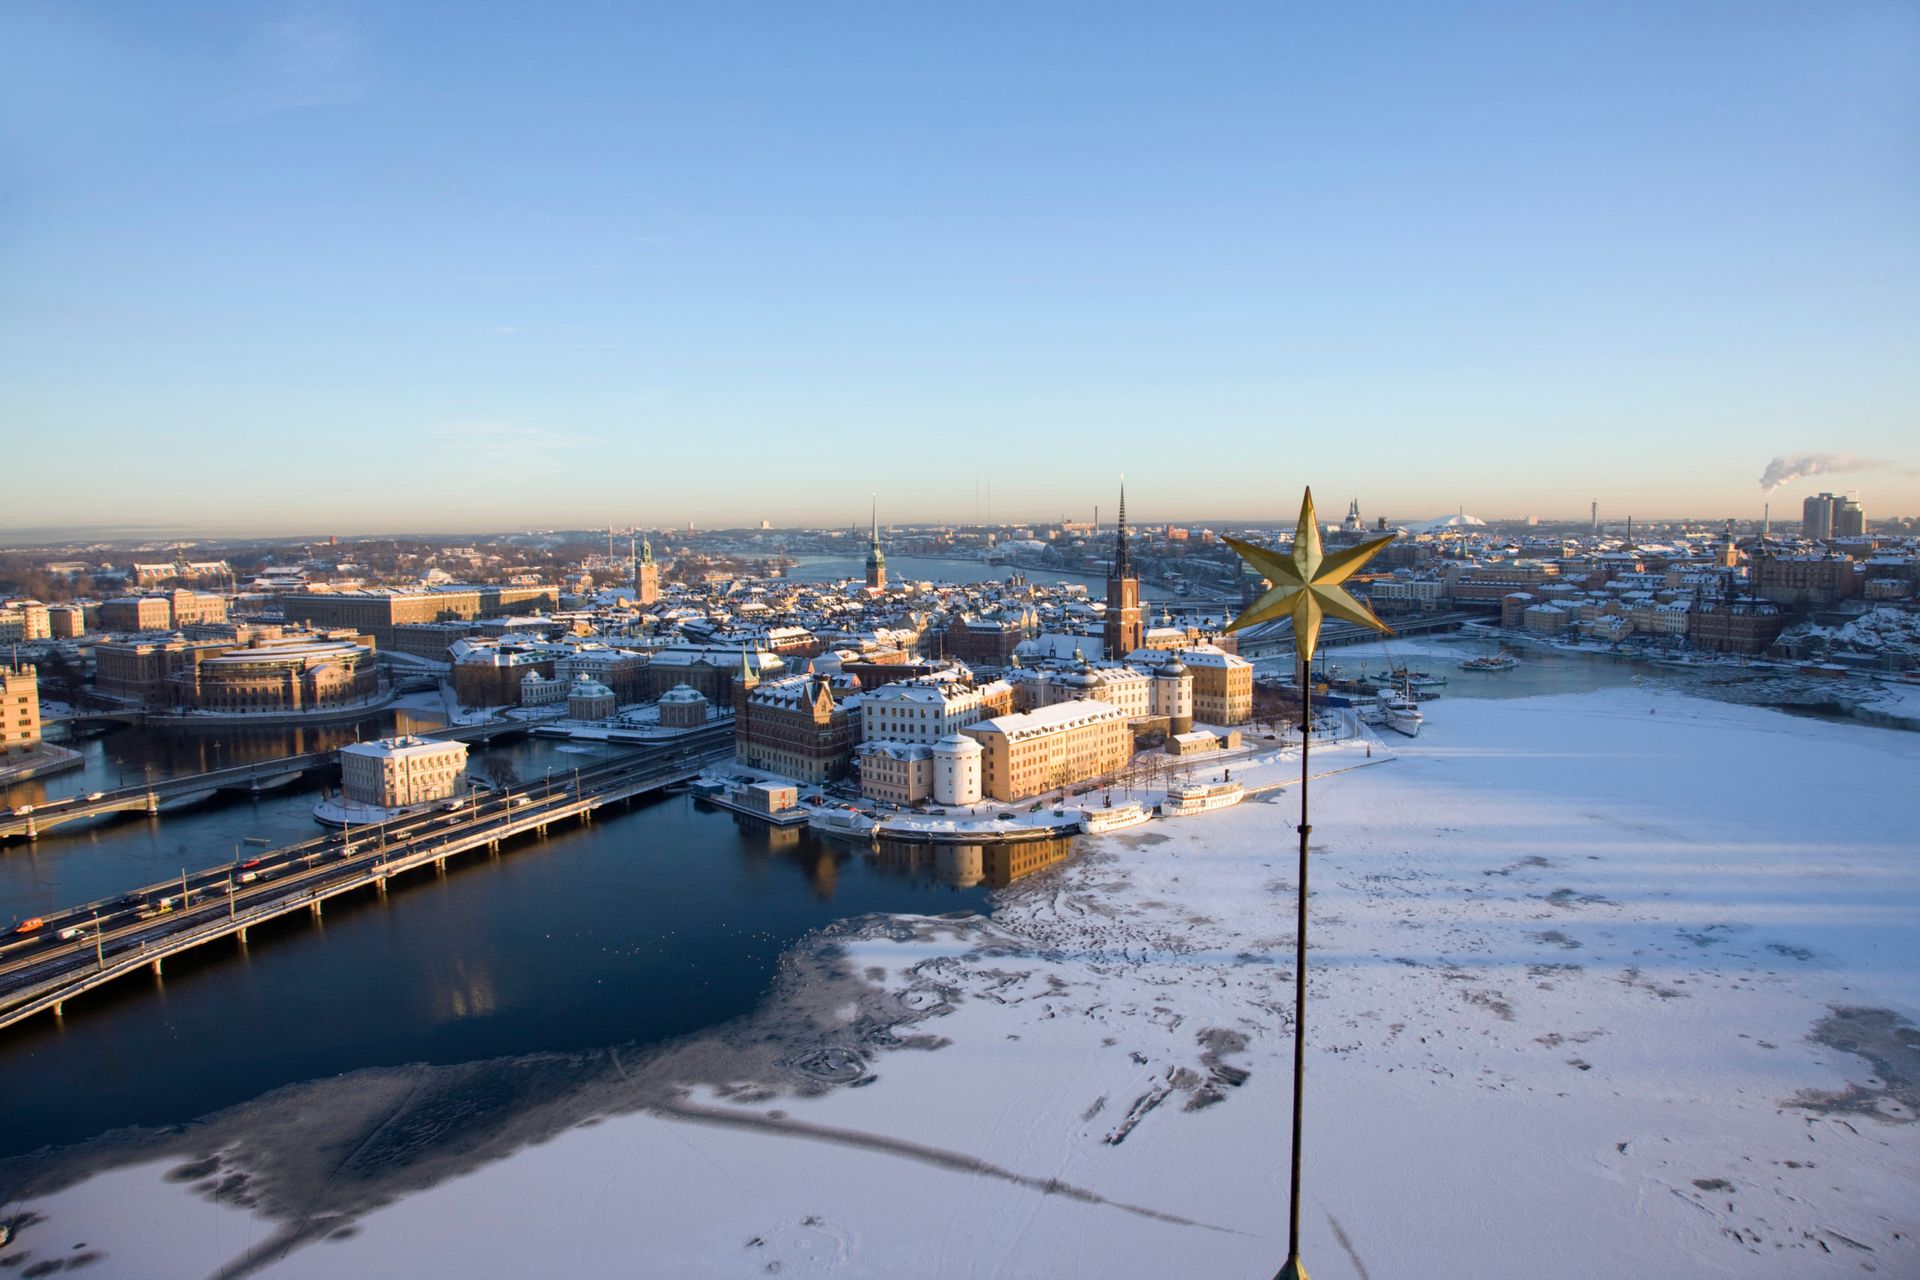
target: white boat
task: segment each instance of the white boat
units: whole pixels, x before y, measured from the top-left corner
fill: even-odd
[[[1151,816],[1138,802],[1127,802],[1117,806],[1082,809],[1081,827],[1086,834],[1094,834],[1123,829],[1149,821]]]
[[[1391,728],[1409,737],[1417,737],[1425,718],[1409,692],[1388,690],[1379,695],[1379,705],[1384,713],[1386,725]]]

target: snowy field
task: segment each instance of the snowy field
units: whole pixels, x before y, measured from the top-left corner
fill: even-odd
[[[995,918],[866,918],[802,947],[762,1014],[666,1050],[379,1072],[287,1090],[178,1134],[151,1135],[15,1179],[21,1267],[91,1256],[87,1276],[1219,1276],[1270,1277],[1284,1255],[1295,807],[1292,789],[1259,803],[1086,841],[1071,863],[1017,885]],[[1920,1275],[1920,927],[1912,795],[1920,736],[1638,689],[1512,700],[1443,700],[1397,759],[1316,782],[1305,1258],[1315,1278]]]

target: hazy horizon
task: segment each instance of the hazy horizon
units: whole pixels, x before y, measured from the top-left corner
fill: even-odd
[[[1920,10],[1867,3],[1536,10],[1501,6],[1174,10],[1127,5],[1033,11],[604,9],[524,15],[317,3],[164,8],[23,3],[0,15],[15,67],[0,91],[10,209],[0,260],[0,411],[13,475],[0,532],[128,526],[219,534],[628,524],[730,526],[854,523],[878,490],[883,520],[1109,519],[1122,471],[1136,520],[1284,520],[1309,481],[1333,518],[1356,496],[1366,516],[1582,519],[1596,498],[1603,518],[1758,518],[1770,463],[1817,454],[1827,468],[1774,493],[1775,517],[1795,522],[1805,492],[1857,489],[1870,518],[1918,511],[1920,199],[1909,156],[1920,127]]]

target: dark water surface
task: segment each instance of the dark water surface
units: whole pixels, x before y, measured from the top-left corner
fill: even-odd
[[[932,913],[986,909],[991,877],[920,848],[880,856],[821,843],[803,830],[778,830],[668,795],[604,814],[590,826],[557,825],[547,838],[458,858],[443,878],[427,871],[394,883],[385,900],[370,892],[329,903],[322,921],[298,916],[167,962],[164,979],[132,978],[70,1003],[64,1021],[40,1017],[0,1034],[0,1157],[86,1139],[118,1126],[177,1124],[283,1085],[376,1065],[437,1063],[665,1040],[746,1013],[768,988],[782,952],[812,928],[870,912]],[[319,833],[310,816],[315,789],[227,801],[154,820],[138,817],[0,850],[0,918],[96,897],[232,858],[234,843],[253,834],[281,843]],[[505,748],[523,779],[537,783],[602,754],[536,740]]]

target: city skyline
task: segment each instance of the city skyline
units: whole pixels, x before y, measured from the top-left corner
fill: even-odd
[[[996,519],[1087,518],[1121,469],[1139,472],[1141,518],[1275,520],[1303,481],[1396,518],[1604,515],[1758,518],[1769,458],[1831,449],[1856,463],[1780,489],[1774,507],[1821,489],[1859,489],[1873,515],[1920,512],[1912,439],[1920,395],[1901,367],[1919,332],[1918,194],[1903,161],[1915,125],[1912,12],[1867,5],[1747,8],[1737,28],[1702,10],[1543,14],[1389,6],[1374,15],[1221,10],[1206,24],[1140,7],[1027,15],[1008,33],[947,14],[867,14],[855,25],[766,10],[745,24],[696,13],[609,11],[581,29],[317,4],[205,10],[189,22],[140,7],[15,6],[0,23],[23,68],[1,92],[15,196],[0,285],[0,413],[21,471],[54,477],[84,457],[86,482],[15,493],[0,521],[7,532],[132,524],[256,533],[550,527],[657,516],[662,525],[839,524],[877,488],[883,505],[928,521],[970,520],[988,480]],[[1297,473],[1269,474],[1234,461],[1271,437],[1291,437]]]

